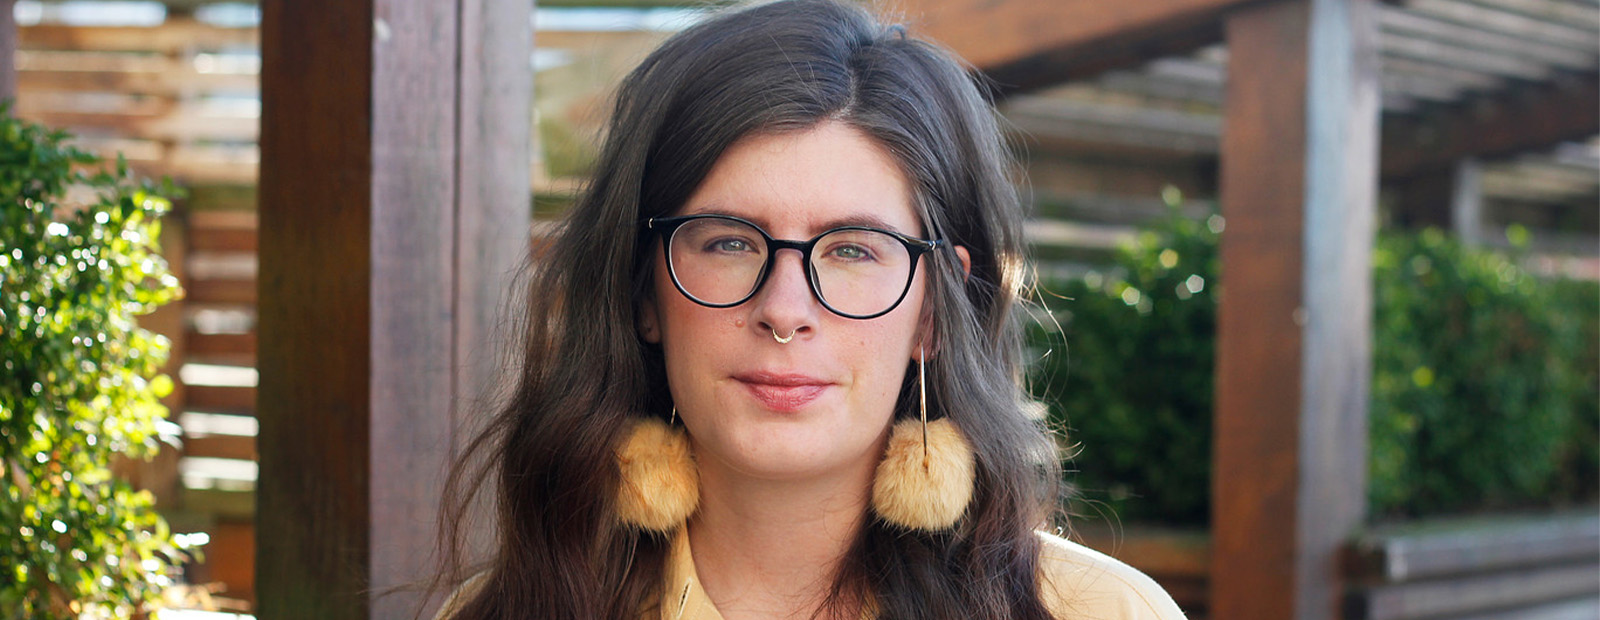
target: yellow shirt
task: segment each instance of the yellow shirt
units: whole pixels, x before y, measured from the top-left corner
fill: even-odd
[[[1040,531],[1042,544],[1040,565],[1042,602],[1060,620],[1181,620],[1185,616],[1168,594],[1150,578],[1122,562],[1073,542]],[[722,617],[700,585],[685,529],[679,529],[669,552],[661,601],[641,612],[641,620],[722,620]],[[451,598],[436,616],[436,620],[448,620],[453,607]],[[474,589],[474,577],[456,593]]]

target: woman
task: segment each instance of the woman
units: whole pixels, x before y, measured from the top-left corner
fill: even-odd
[[[1170,598],[1143,575],[1104,556],[1038,531],[1056,502],[1057,455],[1021,388],[1015,307],[1023,270],[1020,212],[991,110],[966,73],[944,52],[832,0],[793,0],[729,12],[676,35],[644,61],[622,84],[595,177],[532,272],[523,367],[511,399],[454,472],[446,517],[447,582],[471,575],[440,614],[452,618],[1181,618]],[[469,505],[484,486],[496,493],[498,539],[485,566],[460,567]]]

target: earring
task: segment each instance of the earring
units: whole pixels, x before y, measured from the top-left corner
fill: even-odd
[[[684,523],[697,508],[699,498],[698,475],[686,434],[653,417],[631,419],[615,454],[619,470],[619,482],[616,505],[618,517],[624,524],[655,532],[669,533]]]
[[[945,530],[955,525],[964,513],[973,493],[975,463],[971,445],[947,415],[931,423],[927,421],[925,350],[919,348],[918,380],[920,397],[920,425],[908,419],[895,423],[883,461],[878,466],[873,484],[872,503],[874,511],[887,522],[907,529],[933,531]]]

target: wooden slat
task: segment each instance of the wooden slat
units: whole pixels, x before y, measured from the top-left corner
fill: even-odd
[[[1594,50],[1600,45],[1600,38],[1594,33],[1559,23],[1532,18],[1514,13],[1452,0],[1408,0],[1407,7],[1414,11],[1435,16],[1462,24],[1470,24],[1508,35],[1581,49]]]
[[[184,509],[189,512],[212,515],[220,519],[229,519],[243,521],[254,519],[257,511],[256,493],[252,491],[229,491],[210,489],[184,489],[182,492]],[[233,585],[246,586],[249,584],[229,584]]]
[[[261,42],[257,28],[234,28],[215,26],[187,18],[173,17],[156,27],[116,26],[72,26],[47,24],[19,27],[20,43],[22,48],[115,51],[154,51],[173,54],[193,49],[212,50],[227,48],[257,48]]]
[[[227,117],[205,116],[184,106],[165,107],[159,104],[129,110],[125,113],[93,113],[57,111],[48,107],[29,104],[25,95],[19,106],[18,115],[55,127],[70,128],[80,132],[91,131],[108,131],[155,140],[189,142],[199,140],[238,141],[255,141],[259,132],[258,119],[250,117]]]
[[[1571,70],[1589,69],[1595,66],[1595,54],[1585,52],[1580,49],[1550,45],[1536,39],[1509,36],[1469,26],[1464,26],[1425,15],[1397,8],[1383,7],[1380,11],[1381,25],[1386,36],[1390,34],[1431,38],[1440,41],[1508,54],[1519,57],[1545,62]]]
[[[198,92],[226,91],[247,93],[257,89],[259,77],[255,74],[223,73],[203,73],[175,68],[171,71],[151,72],[134,72],[95,70],[87,71],[71,71],[25,70],[20,72],[18,78],[20,87],[26,92],[50,91],[59,92],[110,92],[133,93],[174,98]]]
[[[187,403],[189,408],[200,411],[246,415],[253,415],[257,406],[257,388],[224,386],[204,386],[192,385],[187,387],[188,396]]]
[[[230,229],[214,229],[202,231],[196,231],[191,247],[196,251],[243,252],[255,252],[258,247],[258,236],[254,230]]]
[[[257,456],[255,437],[228,435],[205,435],[185,437],[183,453],[187,456],[255,460]]]
[[[253,280],[192,280],[183,285],[187,292],[186,298],[194,303],[213,304],[252,305],[257,302],[257,283]]]
[[[204,334],[192,332],[187,337],[187,354],[197,358],[216,358],[221,357],[253,359],[256,351],[256,337],[255,333],[237,334]]]
[[[1376,533],[1366,535],[1354,545],[1365,577],[1390,582],[1397,582],[1578,561],[1600,562],[1600,517],[1585,512],[1505,521],[1469,521],[1459,524],[1441,523],[1419,532]]]
[[[1117,531],[1104,527],[1080,528],[1076,533],[1085,545],[1125,562],[1149,574],[1171,577],[1206,578],[1211,569],[1210,534],[1204,530],[1171,530],[1128,526]]]
[[[1565,141],[1586,139],[1600,130],[1600,79],[1591,74],[1584,77],[1540,87],[1531,87],[1489,100],[1479,101],[1460,109],[1446,110],[1415,120],[1393,123],[1385,127],[1383,138],[1382,172],[1385,178],[1406,177],[1451,166],[1457,160],[1469,157],[1489,157],[1550,147]]]
[[[1377,587],[1365,593],[1353,611],[1356,617],[1368,620],[1405,620],[1461,616],[1470,613],[1510,609],[1600,593],[1600,563],[1582,563],[1571,565],[1546,567],[1487,575]]]

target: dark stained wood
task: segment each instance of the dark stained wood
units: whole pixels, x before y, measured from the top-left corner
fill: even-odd
[[[1230,71],[1220,167],[1220,203],[1227,225],[1219,252],[1227,287],[1220,288],[1213,463],[1213,572],[1228,578],[1213,581],[1211,610],[1219,618],[1292,618],[1293,612],[1297,451],[1302,335],[1294,317],[1303,297],[1303,202],[1304,197],[1306,52],[1303,38],[1309,24],[1309,7],[1301,1],[1241,13],[1229,21]]]
[[[1487,157],[1550,147],[1560,142],[1587,139],[1600,131],[1600,77],[1591,72],[1584,75],[1516,89],[1497,98],[1473,102],[1416,118],[1391,120],[1383,133],[1382,175],[1386,178],[1400,178],[1441,171],[1446,172],[1461,158]]]
[[[195,333],[188,336],[187,355],[192,358],[207,359],[229,358],[250,360],[254,358],[256,352],[257,340],[254,333],[234,334],[201,334]],[[252,362],[244,365],[253,365]]]
[[[186,387],[187,393],[186,404],[191,410],[214,413],[223,413],[243,415],[251,415],[256,411],[257,401],[257,388],[226,386],[209,386],[195,385]]]
[[[195,251],[255,252],[258,247],[257,233],[253,230],[229,229],[212,229],[196,235],[192,246]]]
[[[258,332],[268,341],[258,354],[260,431],[257,530],[257,583],[260,616],[287,618],[360,618],[368,616],[369,508],[371,321],[372,130],[371,120],[374,5],[370,2],[319,4],[278,0],[262,2],[260,289]]]
[[[187,456],[252,460],[257,457],[255,437],[230,435],[206,435],[189,437],[184,440],[184,454]]]
[[[1227,224],[1220,248],[1224,280],[1219,309],[1213,481],[1212,618],[1336,618],[1339,600],[1338,549],[1364,515],[1366,381],[1369,374],[1370,286],[1368,268],[1376,187],[1378,99],[1375,8],[1369,0],[1342,3],[1307,0],[1263,5],[1234,13],[1228,18],[1229,77],[1220,166],[1221,205]]]
[[[208,304],[251,305],[257,302],[257,287],[255,282],[247,280],[197,279],[184,284],[187,299],[193,303]]]
[[[260,502],[257,565],[260,616],[289,618],[408,618],[422,603],[414,593],[384,594],[384,590],[426,577],[443,472],[452,453],[455,410],[489,371],[463,368],[465,352],[490,350],[483,301],[505,287],[503,276],[526,251],[531,80],[531,3],[467,0],[426,4],[401,0],[369,0],[330,6],[280,1],[263,3],[262,150],[259,242]]]

